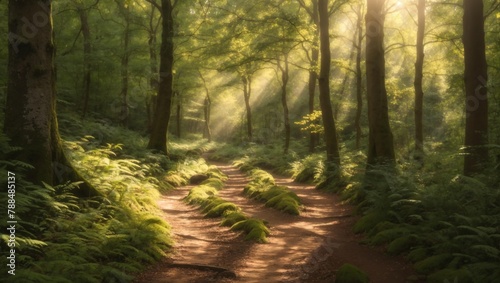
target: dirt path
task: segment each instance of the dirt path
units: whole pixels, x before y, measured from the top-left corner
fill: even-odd
[[[231,165],[213,162],[229,177],[224,189],[219,192],[219,196],[240,206],[247,215],[261,218],[269,222],[271,233],[268,244],[257,244],[243,241],[243,237],[231,232],[227,228],[218,226],[220,219],[205,219],[194,207],[184,204],[181,199],[186,195],[191,187],[180,188],[163,197],[158,203],[165,213],[166,220],[172,225],[176,244],[173,258],[159,264],[138,277],[136,282],[323,282],[332,282],[334,271],[344,263],[350,263],[356,265],[369,274],[372,283],[405,283],[407,277],[412,274],[411,268],[401,259],[388,256],[381,251],[359,244],[360,237],[351,232],[355,219],[351,214],[352,208],[341,204],[337,196],[317,191],[311,186],[295,183],[290,179],[274,176],[278,184],[287,186],[301,198],[305,208],[300,216],[292,216],[264,206],[262,203],[246,198],[242,195],[242,189],[248,181],[244,174]],[[237,275],[236,279],[214,278],[215,273],[196,271],[192,269],[169,268],[171,262],[179,262],[219,266],[233,270]]]

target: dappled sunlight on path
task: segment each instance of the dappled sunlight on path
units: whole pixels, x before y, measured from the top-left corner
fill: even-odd
[[[234,203],[241,208],[246,215],[266,220],[271,231],[267,244],[257,244],[243,240],[244,236],[232,232],[226,227],[219,227],[220,219],[205,219],[199,209],[184,203],[182,199],[189,193],[190,186],[183,187],[170,192],[159,200],[159,204],[171,226],[176,243],[172,257],[139,276],[137,282],[327,282],[331,282],[335,270],[345,263],[350,263],[356,265],[369,274],[372,283],[406,282],[406,278],[412,274],[411,268],[400,259],[386,255],[380,250],[358,244],[362,237],[352,233],[352,226],[356,220],[352,213],[353,208],[341,203],[338,196],[316,190],[313,186],[294,182],[289,178],[274,176],[277,184],[286,186],[301,198],[303,209],[300,216],[295,216],[267,207],[261,202],[243,196],[243,190],[249,179],[234,166],[220,163],[212,163],[228,176],[224,188],[219,191],[219,197]],[[172,262],[179,262],[222,267],[234,271],[238,278],[216,278],[212,272],[170,267]]]

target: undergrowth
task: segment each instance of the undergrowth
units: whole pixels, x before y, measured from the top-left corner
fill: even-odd
[[[91,199],[79,199],[72,193],[77,184],[69,183],[61,186],[37,185],[28,182],[23,178],[25,170],[29,165],[14,161],[0,161],[0,175],[7,176],[7,168],[15,168],[17,187],[15,196],[16,204],[16,266],[15,277],[8,277],[16,282],[129,282],[133,274],[141,270],[145,264],[154,262],[163,257],[172,244],[169,232],[170,227],[160,216],[160,212],[156,205],[158,194],[158,181],[152,176],[158,164],[142,164],[137,160],[115,158],[120,146],[110,145],[103,148],[92,148],[88,140],[76,142],[66,143],[75,166],[89,182],[101,192],[102,197]],[[9,235],[5,234],[6,228],[1,227],[1,241],[2,251],[6,251]],[[4,139],[0,139],[0,147],[2,155],[12,150],[6,143]],[[6,194],[1,194],[0,199],[1,203],[7,203]],[[2,255],[4,267],[6,257]]]
[[[212,218],[219,217],[223,218],[220,225],[229,227],[233,231],[242,231],[246,234],[245,239],[261,243],[267,242],[267,236],[271,233],[263,220],[246,216],[238,206],[217,196],[219,190],[224,187],[224,183],[227,178],[216,166],[211,166],[208,170],[207,174],[211,177],[192,189],[185,198],[186,202],[192,205],[197,205],[202,209],[202,213],[207,217]]]
[[[389,254],[405,254],[410,261],[414,262],[414,267],[417,272],[427,277],[427,282],[441,282],[457,280],[461,282],[497,282],[500,278],[500,191],[490,179],[479,176],[475,178],[458,175],[448,181],[444,178],[428,177],[415,171],[409,170],[404,173],[394,173],[378,172],[387,186],[386,191],[365,189],[360,185],[351,188],[347,195],[358,200],[358,210],[364,214],[354,227],[355,232],[368,234],[368,243],[375,245],[385,245]]]
[[[251,180],[245,187],[243,193],[249,197],[260,201],[265,202],[266,206],[274,208],[293,215],[300,215],[301,205],[300,198],[293,192],[284,186],[279,186],[275,184],[274,177],[270,174],[262,169],[254,168],[243,162],[241,163],[236,160],[235,165],[237,166],[249,176]]]

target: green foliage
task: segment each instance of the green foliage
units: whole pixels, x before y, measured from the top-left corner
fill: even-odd
[[[282,186],[277,186],[272,175],[265,171],[260,169],[253,169],[248,172],[251,180],[244,188],[244,194],[254,199],[265,202],[266,206],[275,208],[281,211],[294,215],[299,215],[301,206],[300,198],[286,187]]]
[[[244,240],[251,240],[260,243],[267,243],[267,237],[270,233],[270,232],[266,225],[264,221],[259,219],[253,218],[242,220],[238,222],[231,226],[231,230],[236,231],[244,231],[247,235]]]
[[[101,192],[103,197],[95,199],[79,199],[73,193],[76,184],[69,184],[53,187],[48,185],[40,186],[25,181],[23,167],[14,161],[0,161],[0,174],[6,176],[6,168],[16,164],[15,170],[18,190],[16,192],[17,250],[15,282],[126,282],[132,279],[131,274],[141,270],[145,264],[154,262],[163,257],[172,244],[168,224],[160,217],[161,213],[155,203],[158,196],[158,181],[150,175],[150,167],[133,159],[115,159],[117,146],[84,150],[82,142],[68,142],[69,153],[75,161],[74,163],[87,180]],[[2,228],[1,242],[2,250],[7,245],[8,237]],[[5,196],[1,195],[0,200],[6,204]],[[0,142],[2,150],[7,148],[4,143]]]
[[[415,263],[414,267],[417,272],[425,274],[429,274],[429,273],[440,269],[446,267],[452,258],[452,254],[437,254],[439,255],[434,255],[423,260],[419,261]]]
[[[293,174],[292,177],[295,181],[300,182],[304,182],[308,183],[312,182],[317,183],[321,182],[324,175],[325,168],[324,159],[325,158],[323,154],[313,154],[308,156],[303,159],[296,161],[292,163],[292,170]]]
[[[415,264],[415,269],[420,273],[433,276],[433,280],[456,273],[457,278],[469,278],[469,273],[475,278],[482,278],[477,282],[496,282],[491,275],[500,268],[500,207],[498,206],[500,193],[493,183],[495,178],[489,179],[480,177],[472,178],[458,175],[449,181],[438,179],[434,176],[426,178],[411,169],[405,173],[381,174],[379,180],[389,186],[385,190],[359,187],[354,188],[362,197],[362,201],[358,202],[358,210],[365,214],[354,226],[354,232],[366,232],[369,237],[368,242],[372,244],[388,244],[387,251],[392,254],[408,253],[407,257]],[[470,279],[463,279],[465,283]]]
[[[369,279],[368,275],[357,267],[351,264],[345,263],[347,264],[342,265],[337,272],[336,275],[335,283],[368,283]]]
[[[202,212],[207,217],[213,218],[218,217],[224,217],[219,225],[230,227],[232,231],[242,231],[247,234],[245,239],[261,243],[267,242],[267,236],[269,235],[269,231],[263,220],[247,217],[236,204],[227,201],[217,196],[219,190],[223,189],[223,183],[227,177],[222,175],[222,173],[215,167],[211,168],[212,173],[213,171],[212,177],[204,181],[198,186],[191,189],[184,200],[190,204],[195,204],[202,208]]]

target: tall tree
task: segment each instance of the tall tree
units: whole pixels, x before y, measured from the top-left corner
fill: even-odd
[[[319,18],[320,42],[320,49],[321,55],[319,81],[319,96],[323,122],[326,147],[327,159],[332,175],[331,177],[335,177],[339,174],[340,164],[340,157],[338,145],[336,129],[330,97],[330,87],[329,85],[331,53],[330,48],[329,23],[328,0],[319,0],[318,4]]]
[[[173,81],[174,41],[173,43],[174,34],[173,6],[171,0],[161,0],[161,8],[153,1],[150,2],[157,5],[161,12],[162,20],[162,30],[160,58],[160,76],[156,107],[153,120],[152,128],[148,145],[148,149],[153,149],[167,154],[167,131],[170,118],[173,93]]]
[[[365,18],[366,30],[366,72],[368,104],[369,135],[368,156],[367,164],[369,168],[375,165],[388,165],[394,163],[395,159],[395,155],[393,143],[393,137],[389,122],[387,95],[385,84],[385,64],[384,47],[383,43],[384,39],[384,8],[385,0],[367,0],[367,13]]]
[[[88,105],[90,96],[91,74],[92,65],[91,64],[91,56],[92,50],[90,29],[88,19],[88,11],[81,3],[76,3],[81,25],[81,31],[83,35],[83,48],[84,54],[83,59],[84,64],[83,85],[83,101],[82,118],[85,118],[88,110]]]
[[[463,35],[465,70],[464,76],[466,97],[465,96],[466,106],[465,145],[467,152],[465,156],[463,170],[465,175],[473,175],[482,172],[488,160],[488,149],[486,146],[488,143],[488,103],[487,82],[488,78],[487,71],[487,65],[485,53],[485,39],[483,9],[483,0],[463,0],[464,13],[463,18]]]
[[[358,10],[356,11],[357,19],[357,32],[356,53],[356,66],[355,70],[356,84],[356,99],[357,103],[355,120],[356,136],[356,149],[359,149],[361,145],[361,137],[362,133],[361,126],[361,117],[363,105],[362,92],[362,71],[361,67],[362,47],[363,35],[362,18],[363,20],[362,13],[363,7],[360,3]]]
[[[209,89],[208,89],[206,81],[202,74],[200,70],[198,70],[198,72],[199,76],[202,81],[203,87],[205,91],[205,96],[203,105],[204,113],[204,126],[203,137],[210,141],[212,140],[212,136],[210,127],[211,107],[211,101]]]
[[[277,61],[278,63],[278,67],[281,72],[281,100],[283,109],[284,119],[285,140],[284,149],[284,154],[288,154],[289,147],[290,143],[291,130],[289,114],[289,109],[287,99],[287,89],[289,78],[289,68],[288,53],[284,53],[282,61],[279,57]]]
[[[415,119],[415,152],[414,159],[421,164],[423,163],[423,153],[424,155],[423,146],[423,96],[424,96],[422,84],[423,76],[424,52],[424,45],[425,19],[426,0],[418,0],[417,7],[418,13],[417,26],[418,24],[417,31],[416,54],[414,85],[415,97],[414,117]]]
[[[124,19],[123,41],[123,45],[124,51],[121,57],[121,78],[122,82],[121,91],[120,95],[122,100],[120,114],[120,121],[124,126],[128,126],[128,113],[129,107],[128,103],[129,81],[129,70],[130,52],[129,48],[130,42],[130,36],[131,30],[130,25],[131,21],[130,16],[130,10],[129,3],[122,1],[115,0],[120,12]]]
[[[319,50],[319,21],[318,0],[312,0],[310,6],[306,5],[305,0],[298,0],[299,4],[305,9],[308,14],[310,18],[310,22],[313,36],[311,44],[311,49],[309,54],[309,50],[305,49],[309,59],[310,63],[309,71],[308,88],[308,107],[309,115],[312,115],[315,110],[315,99],[316,85],[318,82],[318,74]],[[317,143],[318,138],[318,134],[311,131],[309,135],[309,151],[313,153]]]
[[[252,78],[251,74],[244,73],[240,73],[241,81],[242,82],[244,98],[246,114],[246,121],[247,137],[249,141],[252,141],[253,137],[252,116],[251,105],[250,103]]]
[[[63,150],[58,128],[56,109],[54,55],[55,51],[53,38],[52,9],[51,1],[21,1],[11,0],[8,4],[9,12],[8,16],[9,28],[7,101],[4,125],[4,131],[14,145],[23,148],[11,157],[31,164],[35,167],[28,172],[27,178],[36,183],[44,182],[53,185],[64,183],[68,181],[84,181],[72,167]],[[80,195],[95,195],[98,193],[85,181],[80,187]]]

